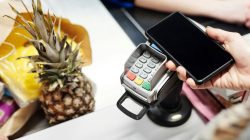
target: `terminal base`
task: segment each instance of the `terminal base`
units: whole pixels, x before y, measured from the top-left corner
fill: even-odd
[[[159,125],[169,127],[173,127],[181,125],[186,122],[189,118],[191,114],[192,110],[192,106],[190,102],[185,96],[181,95],[180,96],[180,101],[178,107],[177,107],[174,109],[167,109],[160,104],[154,107],[150,108],[147,114],[150,119],[155,123]]]

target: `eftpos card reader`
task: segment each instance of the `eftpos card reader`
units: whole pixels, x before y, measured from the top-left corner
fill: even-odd
[[[189,117],[191,113],[191,105],[189,101],[185,97],[180,95],[182,87],[182,81],[178,80],[177,74],[166,69],[165,64],[169,58],[165,55],[153,45],[148,42],[137,45],[138,46],[128,59],[125,64],[124,71],[121,76],[121,83],[124,87],[126,91],[120,99],[118,100],[117,105],[120,110],[127,115],[132,118],[138,120],[140,119],[147,113],[150,119],[156,123],[160,125],[167,126],[177,126],[185,122]],[[135,103],[132,107],[126,106],[126,100],[129,100]],[[136,111],[135,113],[134,109],[138,106]]]

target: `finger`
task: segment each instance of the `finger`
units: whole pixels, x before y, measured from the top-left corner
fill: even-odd
[[[167,62],[166,65],[167,68],[172,71],[176,71],[176,66],[171,60]]]
[[[205,89],[213,87],[211,81],[209,81],[203,84],[199,85],[198,86],[192,78],[188,78],[186,81],[187,84],[193,89]]]
[[[195,83],[195,82],[192,78],[188,78],[186,81],[187,84],[193,89],[198,89],[198,87]]]
[[[207,26],[206,31],[209,37],[225,44],[225,43],[230,42],[235,39],[236,36],[241,36],[237,33],[236,33],[225,31],[224,30],[210,27],[208,27]]]
[[[178,66],[176,70],[179,78],[179,79],[183,81],[186,81],[187,77],[186,76],[186,69],[184,67],[180,66],[179,67]]]
[[[250,20],[247,20],[245,24],[246,27],[249,28],[250,28]]]
[[[207,30],[207,34],[212,38],[219,41],[219,42],[223,43],[223,45],[226,51],[230,53],[234,58],[235,59],[239,59],[240,61],[239,57],[243,56],[238,54],[240,49],[245,49],[245,46],[248,46],[245,41],[239,33],[235,33],[226,31],[223,30],[210,27],[208,27]]]
[[[199,85],[198,86],[192,78],[188,78],[186,81],[187,84],[193,89],[204,89],[205,87],[205,85],[203,84]]]
[[[245,24],[246,27],[250,28],[250,4],[248,8],[249,8],[247,11],[246,17]]]

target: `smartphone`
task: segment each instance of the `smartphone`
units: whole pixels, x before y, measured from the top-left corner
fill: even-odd
[[[146,31],[146,35],[149,39],[151,41],[156,44],[159,49],[173,61],[176,65],[180,65],[184,67],[187,71],[188,76],[194,79],[197,84],[201,84],[207,81],[217,74],[230,66],[234,61],[231,55],[227,52],[224,49],[221,45],[214,40],[207,36],[205,32],[203,31],[197,26],[189,19],[182,14],[177,12],[170,15],[157,24],[150,28]]]

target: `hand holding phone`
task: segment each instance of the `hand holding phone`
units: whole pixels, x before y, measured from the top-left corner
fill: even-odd
[[[207,82],[201,85],[196,84],[192,78],[187,78],[186,75],[186,70],[180,67],[179,65],[176,69],[176,65],[173,62],[169,61],[167,63],[167,68],[171,69],[173,71],[178,71],[179,75],[179,78],[186,82],[190,87],[194,89],[201,88],[215,88],[213,87],[240,90],[249,90],[250,88],[250,81],[248,80],[250,75],[250,58],[249,60],[250,53],[250,49],[249,44],[240,34],[232,32],[224,31],[225,30],[209,27],[207,27],[206,30],[207,35],[213,39],[217,40],[219,42],[223,43],[224,45],[225,50],[230,53],[233,57],[235,61],[235,64],[234,64],[225,71],[219,74],[218,75]]]
[[[146,35],[150,38],[150,40],[158,46],[164,53],[166,55],[177,65],[183,66],[186,70],[188,75],[198,84],[201,84],[209,80],[220,72],[224,70],[230,66],[234,61],[231,55],[225,51],[223,47],[215,41],[210,38],[198,27],[186,17],[180,13],[177,12],[172,14],[151,28],[146,31]]]

